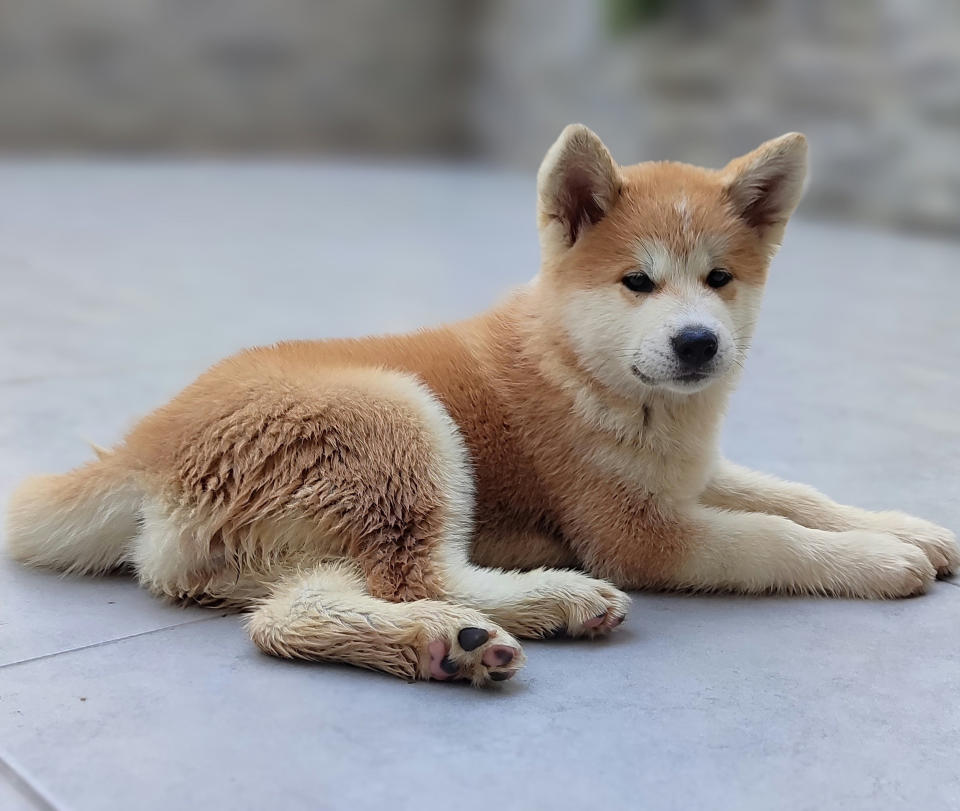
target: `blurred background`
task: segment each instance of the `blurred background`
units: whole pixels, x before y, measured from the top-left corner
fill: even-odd
[[[946,0],[471,0],[0,0],[0,149],[14,154],[75,152],[197,155],[316,155],[365,159],[443,159],[532,171],[564,123],[580,120],[597,130],[622,162],[673,158],[715,166],[786,130],[804,130],[811,138],[814,171],[804,215],[960,236],[960,2]]]

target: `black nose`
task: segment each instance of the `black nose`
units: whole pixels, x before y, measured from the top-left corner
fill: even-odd
[[[677,356],[684,365],[691,367],[698,367],[704,365],[714,357],[718,350],[718,339],[716,333],[711,330],[701,326],[685,327],[672,338],[672,345]]]

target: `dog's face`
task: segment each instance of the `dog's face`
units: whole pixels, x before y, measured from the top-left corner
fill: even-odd
[[[754,326],[770,259],[778,246],[787,220],[800,199],[806,164],[806,140],[794,133],[772,141],[718,171],[669,162],[618,167],[600,140],[584,126],[569,126],[549,151],[538,175],[539,218],[543,266],[537,282],[548,320],[580,368],[602,384],[629,398],[654,388],[684,394],[699,391],[732,374],[742,364]]]

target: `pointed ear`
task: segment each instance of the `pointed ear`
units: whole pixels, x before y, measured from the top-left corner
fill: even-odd
[[[777,239],[782,234],[783,228],[799,202],[802,195],[807,165],[807,140],[801,133],[790,133],[764,143],[754,151],[732,161],[722,172],[726,186],[725,191],[739,215],[751,226],[765,235]]]
[[[547,153],[538,171],[538,218],[543,244],[553,243],[560,247],[568,247],[574,243],[584,228],[598,222],[607,214],[618,198],[621,184],[620,171],[604,144],[590,129],[580,124],[573,124],[566,127]]]

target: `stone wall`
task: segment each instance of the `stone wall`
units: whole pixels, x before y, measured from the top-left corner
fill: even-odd
[[[377,0],[1,0],[0,5],[0,147],[165,150],[255,149],[312,151],[319,149],[394,154],[462,150],[466,140],[464,106],[472,12],[468,6],[441,0],[412,0],[400,3]]]
[[[763,140],[789,130],[804,130],[811,139],[812,175],[804,208],[811,214],[960,234],[960,4],[952,0],[754,0],[673,0],[663,18],[625,32],[611,33],[599,8],[573,0],[499,1],[490,3],[479,47],[486,70],[479,77],[471,111],[481,145],[495,157],[530,166],[566,121],[581,120],[597,129],[621,160],[678,159],[718,166]],[[542,35],[531,36],[541,20],[551,20]]]
[[[661,0],[662,15],[632,27],[610,25],[611,0],[470,0],[117,0],[4,0],[0,5],[0,148],[193,152],[251,150],[404,155],[452,155],[532,170],[563,124],[576,119],[594,126],[623,161],[670,157],[715,165],[780,132],[799,128],[812,138],[813,175],[805,210],[811,214],[960,234],[960,2],[945,0]]]

